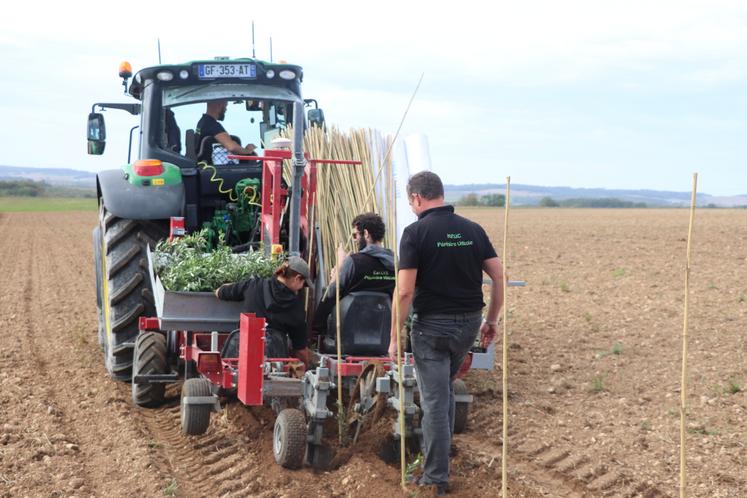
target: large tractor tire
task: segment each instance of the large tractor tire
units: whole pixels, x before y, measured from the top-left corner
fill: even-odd
[[[303,465],[307,444],[307,428],[304,414],[298,409],[287,408],[282,410],[278,415],[274,424],[273,439],[273,451],[276,462],[283,467],[290,469],[298,469]]]
[[[163,402],[165,390],[165,383],[136,383],[134,379],[137,375],[154,374],[163,374],[168,373],[167,348],[165,335],[157,332],[147,332],[139,334],[136,340],[133,354],[132,399],[137,406],[146,407],[156,407]]]
[[[98,330],[97,332],[98,342],[103,351],[106,337],[103,301],[103,290],[102,273],[104,264],[101,257],[102,251],[102,246],[101,227],[97,225],[92,234],[93,242],[93,254],[94,260],[96,293],[97,319]]]
[[[184,398],[193,397],[207,397],[212,395],[209,382],[205,379],[201,378],[193,378],[185,381],[182,387],[181,414],[180,415],[182,432],[188,435],[200,435],[205,433],[208,429],[210,420],[211,406],[206,404],[187,404]]]
[[[105,337],[104,341],[105,365],[110,374],[115,380],[129,381],[132,376],[133,355],[134,343],[139,331],[138,317],[143,316],[156,316],[155,308],[147,265],[146,247],[153,246],[168,234],[167,223],[162,221],[134,220],[119,218],[106,211],[102,204],[100,211],[101,259],[102,299]]]

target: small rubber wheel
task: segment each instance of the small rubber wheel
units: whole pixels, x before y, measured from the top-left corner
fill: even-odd
[[[211,406],[206,404],[185,404],[184,397],[211,396],[210,384],[206,379],[200,378],[193,378],[185,381],[182,387],[181,410],[181,426],[182,432],[188,435],[200,435],[205,433],[208,429],[210,418]]]
[[[458,434],[466,431],[470,406],[470,403],[466,402],[455,402],[454,427],[454,432]],[[466,395],[468,392],[465,384],[462,379],[458,379],[453,382],[454,395]]]
[[[273,436],[273,452],[277,463],[282,466],[289,469],[297,469],[301,467],[303,463],[306,449],[307,429],[304,413],[297,409],[286,408],[280,412],[275,421]]]

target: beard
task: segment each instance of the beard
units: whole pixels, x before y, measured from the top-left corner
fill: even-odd
[[[225,118],[226,111],[224,109],[219,115],[217,119],[219,121],[223,121]]]
[[[358,251],[361,251],[367,247],[367,243],[364,236],[362,235],[361,234],[358,238]]]

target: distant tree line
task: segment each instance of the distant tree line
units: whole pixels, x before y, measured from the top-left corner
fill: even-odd
[[[23,180],[0,180],[0,197],[72,197],[95,198],[96,194],[95,190],[75,187],[53,186],[43,181],[39,182],[31,180],[21,179]]]
[[[488,194],[479,196],[475,193],[470,193],[461,197],[455,204],[459,206],[479,206],[502,207],[505,205],[505,195],[501,194]]]
[[[646,203],[621,200],[616,198],[584,198],[566,199],[558,201],[550,197],[544,197],[539,201],[539,206],[544,207],[563,207],[586,208],[644,208],[648,207]]]

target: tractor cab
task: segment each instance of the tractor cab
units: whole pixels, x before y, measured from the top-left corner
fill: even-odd
[[[106,133],[103,111],[107,109],[124,110],[140,118],[140,124],[131,130],[129,151],[133,150],[133,131],[138,130],[139,144],[135,161],[129,155],[121,176],[135,188],[125,186],[121,181],[99,175],[99,192],[109,211],[124,218],[147,219],[167,219],[173,216],[184,216],[187,231],[209,228],[215,239],[221,234],[231,246],[256,247],[262,234],[257,231],[263,166],[260,159],[268,150],[277,148],[275,140],[283,135],[292,139],[294,164],[303,162],[303,130],[309,126],[324,126],[324,115],[315,100],[304,101],[301,94],[302,68],[296,65],[268,62],[250,58],[217,58],[174,65],[161,65],[143,69],[133,74],[128,63],[121,64],[119,73],[126,91],[140,103],[95,103],[88,119],[88,154],[100,155],[105,151]],[[202,134],[198,124],[211,103],[225,103],[225,111],[215,119],[239,146],[254,145],[258,160],[230,152],[210,135]],[[136,166],[142,160],[161,162],[161,168],[142,169]],[[301,186],[284,184],[282,189],[291,190]],[[283,237],[288,241],[288,226]]]

